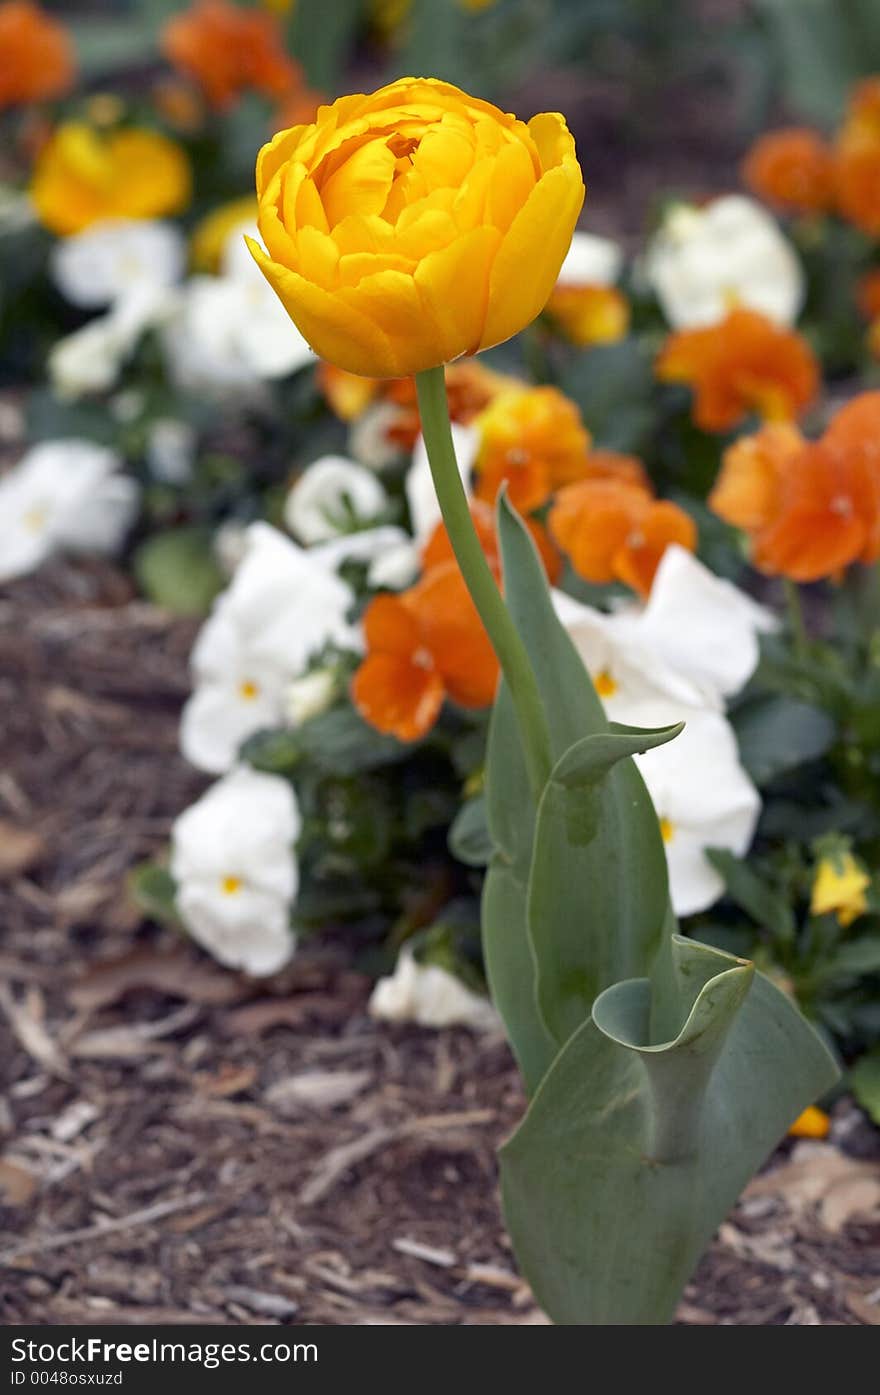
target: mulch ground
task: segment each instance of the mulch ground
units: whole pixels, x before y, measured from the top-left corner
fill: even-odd
[[[110,567],[56,564],[8,589],[0,604],[0,1067],[5,1078],[0,1108],[0,1310],[4,1323],[109,1323],[516,1324],[545,1322],[516,1271],[497,1204],[495,1149],[523,1110],[521,1087],[505,1043],[492,1037],[377,1026],[365,1012],[369,983],[351,970],[339,940],[310,948],[270,984],[256,985],[226,972],[176,937],[144,923],[125,891],[128,870],[163,846],[172,819],[204,786],[177,755],[177,726],[194,626],[165,617],[132,597],[127,581]],[[682,1324],[855,1324],[880,1322],[880,1152],[877,1135],[847,1101],[837,1107],[832,1143],[786,1145],[744,1196],[687,1290],[680,1314]]]

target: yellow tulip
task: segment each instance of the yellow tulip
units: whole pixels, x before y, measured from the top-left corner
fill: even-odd
[[[117,218],[153,218],[180,211],[189,200],[191,187],[190,172],[185,154],[171,139],[149,129],[131,128],[105,133],[82,123],[72,122],[61,125],[40,154],[29,191],[38,216],[45,226],[59,235],[71,235],[99,220]]]
[[[502,342],[524,328],[541,312],[553,289],[585,195],[572,137],[561,114],[544,113],[526,123],[439,80],[406,78],[368,95],[347,96],[319,109],[315,122],[279,133],[260,153],[257,168],[260,231],[269,255],[251,241],[251,252],[301,332],[318,355],[353,373],[375,377],[408,376]]]

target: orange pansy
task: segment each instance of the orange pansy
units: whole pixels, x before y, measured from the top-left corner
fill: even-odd
[[[639,485],[650,491],[652,487],[649,477],[642,462],[636,456],[605,449],[590,449],[587,459],[583,478],[612,479]]]
[[[654,575],[667,546],[674,542],[692,551],[696,548],[697,532],[693,519],[674,503],[656,500],[648,490],[638,485],[610,479],[587,479],[565,487],[558,494],[549,514],[550,531],[568,555],[574,568],[585,580],[599,584],[619,580],[630,586],[644,596],[649,594]]]
[[[761,198],[783,210],[804,213],[822,212],[831,207],[834,198],[835,178],[834,156],[830,146],[815,132],[807,128],[788,128],[763,134],[754,144],[743,161],[742,173],[745,184]]]
[[[494,509],[484,501],[474,498],[469,504],[472,520],[482,548],[494,571],[500,571],[500,551]],[[534,541],[550,583],[555,584],[561,574],[563,560],[544,526],[537,519],[524,519],[525,524]],[[454,560],[454,553],[445,524],[441,521],[437,525],[422,552],[422,562],[425,573],[439,564]]]
[[[285,52],[280,28],[274,15],[254,10],[243,10],[225,0],[199,0],[192,8],[168,20],[162,34],[162,51],[173,65],[184,72],[202,88],[209,102],[217,109],[229,107],[245,90],[255,90],[277,99],[283,98],[301,84],[301,70]]]
[[[709,327],[685,330],[670,334],[657,360],[656,371],[661,381],[687,383],[694,391],[693,421],[705,431],[720,432],[731,430],[747,416],[755,413],[771,422],[793,419],[815,399],[819,384],[819,371],[814,355],[805,340],[796,332],[780,328],[764,315],[745,308],[735,308],[723,321]]]
[[[568,341],[579,347],[616,342],[626,335],[630,320],[630,308],[626,297],[615,287],[600,285],[564,285],[554,288],[544,312]]]
[[[354,704],[367,723],[404,741],[414,741],[427,733],[436,721],[445,697],[467,708],[487,707],[493,701],[499,673],[499,664],[455,562],[444,562],[432,568],[416,585],[398,596],[382,595],[370,602],[363,619],[368,653],[354,677],[352,689]]]
[[[75,75],[75,62],[73,45],[65,28],[30,0],[7,0],[0,9],[0,109],[61,96],[72,87]]]
[[[836,183],[837,205],[842,215],[855,226],[872,237],[880,236],[880,139],[856,137],[841,140],[836,155]]]
[[[766,425],[756,433],[739,439],[725,451],[719,476],[708,498],[709,507],[728,523],[747,532],[754,532],[764,527],[770,522],[778,508],[782,481],[786,471],[803,448],[805,441],[799,430],[786,422]]]
[[[507,483],[511,502],[523,514],[541,506],[556,489],[584,476],[590,439],[577,406],[554,387],[538,387],[501,392],[475,420],[481,439],[475,467],[477,480],[475,492],[479,498],[493,503],[502,483]]]

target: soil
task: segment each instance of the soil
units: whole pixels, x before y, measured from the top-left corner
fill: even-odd
[[[0,1053],[6,1088],[0,1103],[0,1313],[5,1323],[537,1324],[545,1321],[515,1269],[498,1205],[495,1150],[523,1110],[522,1088],[505,1043],[496,1037],[375,1025],[366,1012],[369,983],[349,968],[344,945],[333,938],[305,951],[276,979],[259,985],[226,972],[176,936],[144,922],[125,890],[129,869],[163,847],[171,820],[204,785],[177,754],[177,725],[194,625],[166,617],[133,597],[128,581],[110,566],[56,563],[8,588],[0,605]],[[845,1099],[836,1108],[831,1142],[786,1144],[742,1198],[685,1293],[678,1320],[685,1325],[856,1325],[880,1322],[880,1152],[877,1135]]]

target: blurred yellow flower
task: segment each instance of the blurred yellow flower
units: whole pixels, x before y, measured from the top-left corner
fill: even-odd
[[[546,307],[546,314],[567,340],[580,347],[616,342],[625,336],[629,328],[630,312],[629,305],[623,294],[614,287],[598,285],[560,285],[555,288]]]
[[[236,229],[249,222],[255,224],[257,215],[257,202],[254,196],[245,196],[218,206],[200,220],[191,234],[191,261],[194,269],[202,272],[215,273],[219,270],[222,252],[230,236]]]
[[[532,321],[546,304],[567,251],[585,192],[571,134],[559,113],[544,113],[526,123],[439,80],[404,78],[370,95],[350,95],[320,109],[315,122],[279,133],[260,153],[257,168],[259,227],[269,255],[252,241],[251,251],[299,329],[318,354],[348,371],[374,377],[407,376],[505,341]]]
[[[71,235],[100,220],[115,218],[151,218],[179,212],[189,201],[191,187],[190,170],[185,154],[174,142],[154,131],[135,127],[103,134],[82,123],[70,122],[60,126],[40,153],[29,192],[38,216],[45,226],[59,235]]]
[[[827,1137],[830,1127],[829,1116],[822,1110],[814,1106],[809,1106],[795,1121],[789,1130],[789,1134],[794,1137],[814,1139],[823,1139]]]
[[[820,859],[813,884],[810,910],[813,915],[821,915],[834,912],[841,926],[846,927],[866,912],[867,906],[866,892],[871,883],[870,875],[851,853],[843,852],[837,855],[828,855]]]

